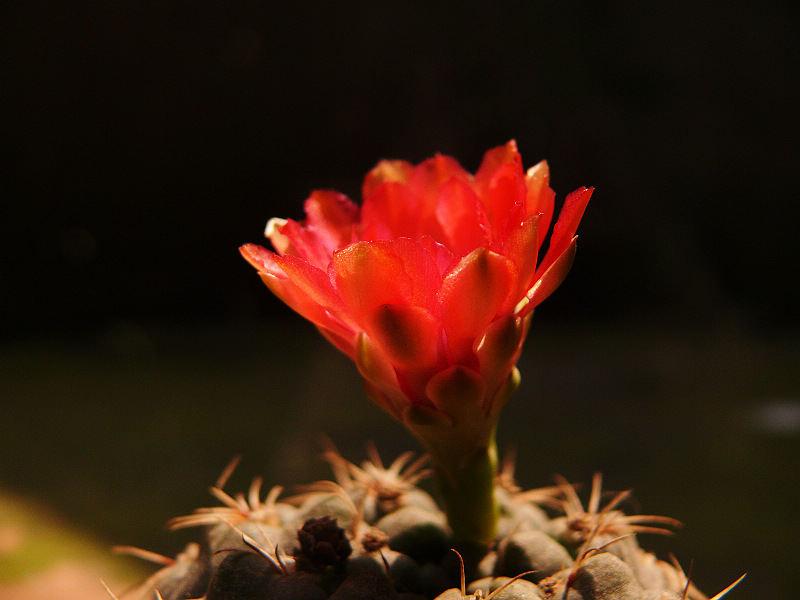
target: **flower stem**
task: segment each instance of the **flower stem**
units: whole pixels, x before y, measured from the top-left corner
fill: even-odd
[[[498,461],[494,431],[486,445],[473,450],[468,454],[443,451],[440,447],[438,453],[434,455],[434,464],[438,485],[450,526],[456,542],[486,549],[494,540],[496,536],[499,511],[494,492]]]

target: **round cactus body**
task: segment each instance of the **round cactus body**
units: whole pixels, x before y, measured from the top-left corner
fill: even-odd
[[[600,475],[596,476],[585,508],[572,485],[561,479],[556,486],[534,490],[520,490],[506,465],[498,477],[496,493],[501,517],[497,540],[466,568],[445,516],[430,495],[415,485],[427,474],[419,460],[409,465],[411,454],[405,454],[385,469],[373,447],[370,460],[356,467],[330,448],[325,455],[334,468],[337,482],[317,482],[299,495],[281,498],[282,488],[276,486],[262,500],[259,479],[255,480],[248,495],[231,496],[222,490],[229,471],[211,489],[223,506],[204,508],[169,522],[170,528],[200,527],[199,543],[190,544],[182,554],[126,596],[139,600],[473,600],[698,600],[707,599],[687,579],[677,563],[667,563],[642,549],[636,540],[639,533],[671,533],[677,520],[651,515],[626,515],[621,507],[631,492],[616,494],[609,502],[601,503]],[[719,600],[730,588],[711,599]]]

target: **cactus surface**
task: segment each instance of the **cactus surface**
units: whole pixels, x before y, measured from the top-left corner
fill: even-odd
[[[623,491],[603,503],[600,476],[594,478],[585,508],[572,485],[561,479],[556,486],[524,491],[517,486],[508,462],[497,477],[497,494],[501,513],[498,537],[491,547],[465,563],[442,513],[434,499],[416,484],[429,473],[422,458],[412,462],[412,453],[405,453],[386,468],[372,446],[369,460],[358,466],[343,459],[331,445],[323,456],[331,463],[337,481],[317,482],[300,494],[279,499],[284,489],[277,485],[262,499],[260,478],[255,479],[248,493],[231,496],[222,489],[235,464],[231,465],[211,489],[221,506],[197,509],[193,514],[170,520],[169,528],[198,527],[199,538],[143,583],[122,597],[133,600],[463,600],[467,599],[526,600],[709,600],[688,581],[678,564],[664,562],[639,546],[637,533],[670,534],[679,523],[672,518],[650,515],[626,515],[620,507],[631,494]],[[731,586],[710,600],[721,599]]]

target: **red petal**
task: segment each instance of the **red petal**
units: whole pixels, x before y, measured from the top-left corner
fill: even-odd
[[[438,312],[436,296],[441,284],[441,276],[432,256],[418,243],[405,238],[394,240],[379,240],[367,242],[357,242],[335,253],[329,269],[330,278],[352,315],[360,322],[370,313],[382,304],[404,304],[420,306],[437,316]]]
[[[441,325],[427,310],[417,306],[383,304],[365,318],[365,331],[383,350],[394,365],[406,369],[421,369],[430,368],[437,362]]]
[[[365,200],[372,194],[376,187],[386,181],[395,182],[406,183],[409,179],[414,168],[413,165],[408,162],[400,160],[382,160],[366,175],[362,187],[362,199]]]
[[[516,165],[520,172],[522,171],[522,163],[515,140],[512,140],[504,145],[492,149],[486,152],[480,167],[475,176],[476,187],[480,190],[485,190],[488,186],[491,179],[494,174],[500,167],[506,163],[510,163]]]
[[[281,230],[287,223],[287,219],[277,218],[271,218],[268,222],[265,231],[265,237],[269,239],[274,249],[280,256],[288,253],[298,254],[293,248],[290,240],[285,236],[281,234]]]
[[[486,417],[483,410],[486,388],[482,377],[476,372],[463,366],[456,365],[443,371],[432,377],[426,388],[426,395],[435,405],[438,410],[451,418],[454,425],[463,427],[472,425],[477,430],[481,429],[486,426]]]
[[[448,343],[455,360],[471,362],[473,341],[481,336],[506,301],[516,282],[516,269],[508,259],[485,248],[479,248],[463,258],[443,282],[439,297],[442,307],[442,318],[447,337]]]
[[[280,299],[292,309],[305,318],[319,327],[323,327],[337,333],[342,337],[352,336],[354,332],[345,326],[318,304],[312,300],[309,296],[289,279],[284,277],[278,277],[269,273],[261,272],[260,276],[269,289]]]
[[[343,194],[332,191],[318,191],[313,192],[305,202],[306,228],[316,234],[317,240],[325,249],[328,256],[338,249],[343,247],[351,242],[353,228],[358,221],[359,213],[358,206]]]
[[[457,178],[451,178],[439,191],[435,209],[435,216],[444,234],[445,238],[441,240],[456,256],[461,257],[478,247],[487,245],[490,240],[490,228],[488,220],[479,199],[471,185]]]
[[[435,239],[442,241],[446,239],[437,216],[437,205],[442,187],[453,179],[460,181],[468,186],[472,186],[472,178],[455,159],[440,154],[432,158],[424,161],[415,168],[409,181],[409,187],[412,192],[420,201],[418,218],[419,236],[430,235]]]
[[[474,351],[478,359],[480,371],[487,383],[488,401],[503,384],[517,362],[530,322],[530,318],[520,318],[513,315],[507,315],[492,322],[487,328],[485,334],[475,345]]]
[[[358,370],[372,389],[370,396],[374,401],[399,419],[403,411],[412,401],[401,391],[395,370],[381,349],[363,332],[358,335],[356,345],[355,360]]]
[[[291,308],[318,326],[326,328],[347,339],[352,337],[355,326],[335,292],[326,273],[294,256],[279,257],[274,253],[254,244],[246,244],[239,249],[245,259],[258,270],[261,277],[270,290]]]
[[[331,344],[349,357],[354,360],[355,356],[357,334],[350,332],[346,335],[326,328],[317,324],[316,326],[318,330]]]
[[[274,261],[276,254],[257,244],[248,243],[240,247],[240,252],[247,261],[249,263],[259,271],[277,274],[281,272]]]
[[[408,237],[414,239],[419,237],[421,213],[421,200],[415,196],[407,185],[395,182],[387,181],[376,187],[370,195],[365,198],[361,211],[361,218],[362,226],[361,239],[367,240],[386,239],[392,239],[398,237]]]
[[[419,241],[420,244],[432,257],[439,270],[440,277],[443,279],[450,271],[456,263],[457,259],[449,249],[429,236],[423,236]]]
[[[571,243],[594,188],[580,188],[567,196],[554,228],[547,252],[541,264],[537,270],[537,277],[546,271],[557,258],[561,256]]]
[[[471,182],[472,178],[454,158],[438,154],[431,158],[426,160],[415,167],[408,183],[414,193],[423,198],[434,199],[442,185],[448,182],[452,177],[467,182]]]
[[[308,301],[317,304],[328,313],[354,330],[358,328],[333,286],[327,273],[299,258],[288,255],[283,257],[276,257],[275,262],[296,287],[306,296]]]
[[[499,252],[512,261],[517,269],[517,280],[514,290],[509,296],[506,309],[509,313],[528,290],[532,283],[536,267],[539,244],[539,224],[541,215],[535,214],[529,217],[516,228],[512,229],[508,236],[499,248]]]
[[[565,279],[572,265],[576,251],[576,243],[577,237],[574,237],[562,254],[557,257],[546,271],[542,275],[537,277],[537,281],[530,290],[526,294],[527,301],[524,305],[520,306],[517,312],[518,316],[523,316],[527,314],[531,311],[549,296]]]
[[[277,233],[284,239],[279,238],[273,234],[276,239],[280,240],[283,246],[283,239],[288,240],[289,243],[281,254],[288,256],[293,255],[298,257],[321,269],[325,269],[330,261],[331,254],[328,250],[320,241],[316,233],[307,229],[301,224],[289,218],[279,229]]]
[[[542,215],[539,225],[541,232],[545,233],[549,230],[554,210],[554,205],[555,193],[549,186],[549,167],[545,160],[527,170],[526,178],[527,190],[527,215],[538,214]],[[544,242],[544,234],[539,239],[539,246]]]
[[[484,189],[480,189],[481,199],[491,222],[494,235],[494,239],[501,239],[506,235],[509,228],[514,226],[526,218],[525,209],[527,190],[525,179],[520,167],[513,163],[503,163],[492,175]]]

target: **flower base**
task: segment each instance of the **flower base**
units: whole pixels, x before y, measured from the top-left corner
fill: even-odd
[[[165,566],[125,598],[176,600],[200,598],[207,600],[345,600],[350,599],[391,600],[458,600],[463,598],[605,600],[674,600],[707,598],[694,588],[677,563],[666,563],[638,546],[637,533],[668,533],[680,523],[668,517],[624,514],[621,507],[631,494],[624,491],[601,503],[601,477],[596,474],[586,506],[566,479],[551,487],[522,491],[513,480],[513,465],[505,463],[497,478],[496,497],[500,512],[497,536],[490,548],[458,544],[434,498],[415,485],[429,473],[422,460],[412,461],[411,452],[402,455],[386,468],[372,447],[369,460],[357,466],[345,460],[331,446],[325,454],[338,480],[313,484],[298,495],[281,498],[282,487],[276,486],[262,499],[260,479],[255,479],[248,494],[228,495],[223,489],[233,464],[211,490],[222,506],[197,509],[193,514],[171,520],[169,528],[200,527],[199,542],[190,544],[176,559],[156,560]],[[125,548],[126,552],[152,559],[151,553]],[[711,599],[720,599],[730,588]]]

